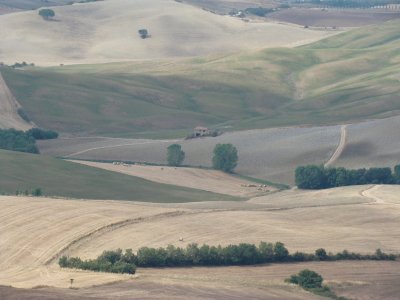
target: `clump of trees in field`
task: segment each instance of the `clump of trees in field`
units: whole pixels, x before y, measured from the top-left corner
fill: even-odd
[[[304,269],[297,274],[291,275],[291,277],[285,280],[286,282],[298,285],[304,289],[308,291],[317,295],[327,297],[332,299],[341,300],[348,300],[347,298],[338,296],[332,291],[331,291],[329,287],[323,284],[323,280],[324,280],[322,276],[316,272],[308,269]]]
[[[231,144],[217,144],[214,149],[213,153],[214,155],[212,159],[212,164],[214,169],[221,170],[225,172],[233,172],[234,168],[237,166],[238,158],[238,153],[236,147],[235,147]]]
[[[97,258],[93,260],[82,260],[79,258],[68,258],[64,256],[60,258],[59,263],[60,267],[67,268],[71,268],[87,270],[101,272],[120,273],[135,274],[136,270],[135,260],[135,256],[132,252],[132,250],[126,250],[124,254],[121,249],[114,251],[105,251]]]
[[[38,154],[39,150],[36,144],[36,140],[43,139],[53,139],[58,137],[58,133],[37,128],[33,128],[25,132],[14,129],[0,129],[0,149],[23,152]]]
[[[359,169],[354,170],[350,169],[346,169],[341,167],[337,168],[326,168],[323,166],[309,165],[307,166],[300,166],[295,171],[295,181],[297,186],[302,189],[321,189],[353,185],[376,184],[400,184],[400,165],[395,166],[393,173],[390,167],[381,168]]]
[[[181,145],[177,144],[173,144],[167,147],[167,157],[168,165],[173,166],[180,166],[183,162],[185,157],[185,153],[182,149]]]
[[[124,252],[120,249],[113,251],[106,251],[96,259],[92,260],[82,260],[76,257],[70,258],[66,256],[61,257],[59,261],[60,266],[66,268],[73,268],[103,272],[124,273],[134,274],[136,267],[172,267],[195,266],[221,266],[244,265],[251,265],[268,263],[318,261],[353,260],[395,260],[397,256],[386,254],[378,249],[374,255],[364,255],[356,253],[352,253],[345,250],[336,254],[328,253],[323,249],[319,249],[313,254],[298,252],[290,254],[284,244],[280,242],[273,243],[262,242],[257,246],[253,244],[243,243],[238,245],[216,246],[190,244],[183,248],[170,245],[165,248],[155,248],[143,247],[138,250],[135,256],[130,248]]]
[[[147,29],[139,29],[138,32],[139,36],[143,39],[149,38],[150,37],[149,33]]]
[[[54,10],[50,9],[46,9],[48,8],[44,9],[40,9],[38,14],[45,20],[49,20],[55,16],[55,14]]]
[[[261,17],[263,17],[269,13],[273,12],[275,10],[271,8],[259,7],[250,7],[245,9],[245,12],[251,14]]]

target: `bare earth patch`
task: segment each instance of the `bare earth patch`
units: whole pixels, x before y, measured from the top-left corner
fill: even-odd
[[[276,191],[276,188],[264,186],[230,175],[220,171],[181,167],[177,168],[171,167],[167,167],[124,164],[120,164],[116,165],[108,163],[102,163],[86,161],[71,161],[77,163],[121,173],[146,179],[152,181],[162,183],[204,190],[217,193],[243,197],[252,197],[263,194],[267,192]]]

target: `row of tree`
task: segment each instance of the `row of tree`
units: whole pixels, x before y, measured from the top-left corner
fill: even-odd
[[[238,161],[238,152],[236,148],[231,144],[217,144],[214,149],[213,152],[212,164],[214,169],[221,170],[225,172],[232,172],[237,165]],[[177,144],[171,144],[167,149],[167,161],[170,166],[181,166],[185,158],[185,153],[182,149],[181,145]]]
[[[316,250],[314,254],[310,254],[299,252],[290,254],[284,244],[280,242],[274,244],[270,243],[262,242],[257,246],[253,244],[243,243],[236,245],[229,245],[225,247],[204,245],[190,244],[185,248],[176,247],[171,244],[165,248],[155,248],[143,247],[139,249],[135,256],[130,248],[124,252],[120,249],[113,251],[106,251],[96,259],[92,260],[82,260],[76,257],[70,258],[66,256],[61,257],[59,261],[60,266],[66,268],[75,268],[96,271],[133,274],[137,267],[171,267],[194,266],[220,266],[243,265],[250,265],[277,262],[329,261],[340,260],[395,260],[397,256],[386,254],[378,249],[375,254],[369,255],[364,255],[356,253],[352,253],[345,250],[336,254],[327,253],[323,248]]]
[[[36,140],[50,139],[54,139],[58,137],[58,133],[51,131],[45,130],[38,128],[33,128],[25,132],[14,129],[0,129],[0,149],[15,151],[33,153],[40,153],[36,144]]]
[[[297,186],[302,189],[322,189],[342,186],[372,184],[400,184],[400,165],[395,166],[393,173],[391,168],[381,168],[359,169],[353,170],[340,167],[338,168],[326,168],[323,166],[309,165],[307,166],[300,166],[295,171],[295,181]]]

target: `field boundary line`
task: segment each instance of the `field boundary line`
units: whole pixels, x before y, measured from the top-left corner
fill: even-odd
[[[158,220],[166,218],[175,217],[190,214],[190,215],[195,214],[205,213],[211,211],[192,212],[188,211],[184,211],[176,210],[178,211],[165,212],[150,216],[144,217],[140,217],[132,219],[127,219],[113,223],[102,226],[94,230],[84,234],[78,237],[74,240],[69,243],[60,250],[43,264],[47,266],[53,263],[72,249],[78,247],[95,236],[98,236],[121,228],[129,225]]]
[[[339,143],[335,151],[328,161],[324,164],[324,167],[328,167],[334,163],[340,157],[344,150],[346,145],[348,132],[347,131],[347,127],[348,125],[346,124],[341,126],[341,134],[340,138]]]

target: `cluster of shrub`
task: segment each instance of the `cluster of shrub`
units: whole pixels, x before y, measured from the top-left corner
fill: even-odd
[[[309,165],[307,166],[300,166],[295,171],[295,181],[297,186],[302,189],[322,189],[342,186],[372,184],[400,184],[400,165],[395,166],[393,173],[390,167],[351,170],[340,167],[338,168],[326,168],[323,166]]]
[[[30,191],[26,189],[25,191],[21,191],[17,190],[15,193],[16,196],[20,195],[29,196],[29,195],[34,197],[38,197],[42,196],[42,189],[40,188],[36,188],[31,191]]]
[[[69,258],[64,256],[59,259],[59,263],[60,267],[65,268],[70,268],[88,270],[100,272],[135,274],[136,270],[136,256],[132,252],[132,250],[128,249],[124,253],[119,249],[115,251],[104,251],[98,258],[91,260],[84,260],[84,261],[79,258]]]
[[[285,280],[286,282],[298,285],[304,289],[320,296],[326,297],[337,300],[348,300],[347,298],[338,296],[327,286],[322,284],[323,282],[323,277],[319,274],[314,271],[308,269],[304,269],[297,274],[291,275],[291,277]]]
[[[269,13],[271,13],[275,11],[275,10],[271,8],[259,7],[250,7],[245,9],[245,12],[249,14],[255,15],[260,17],[264,17],[265,16]]]
[[[33,128],[25,132],[14,129],[0,129],[0,149],[23,152],[33,153],[38,154],[39,152],[38,148],[36,144],[36,140],[50,139],[54,139],[58,137],[58,133],[37,128]]]
[[[122,273],[128,273],[133,274],[137,267],[171,267],[194,266],[220,266],[243,265],[251,265],[276,262],[330,261],[341,260],[395,260],[397,256],[384,253],[378,249],[374,255],[364,255],[356,253],[351,253],[345,250],[336,254],[328,253],[323,249],[316,250],[315,254],[310,254],[298,252],[291,255],[282,242],[273,243],[261,242],[258,247],[254,244],[242,243],[238,245],[230,245],[225,247],[204,245],[200,247],[196,244],[190,244],[185,248],[176,247],[171,245],[165,248],[153,248],[143,247],[139,249],[135,256],[129,248],[125,253],[120,249],[113,251],[105,251],[98,259],[84,261],[79,258],[71,258],[64,256],[60,258],[59,263],[61,267],[82,269],[96,271]]]

